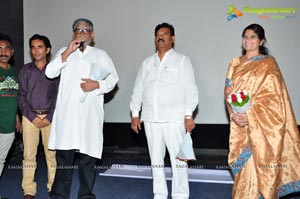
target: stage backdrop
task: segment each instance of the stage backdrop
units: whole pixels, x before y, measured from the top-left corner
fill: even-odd
[[[24,41],[25,45],[24,52],[25,62],[30,62],[28,39],[35,33],[47,35],[52,43],[52,51],[53,57],[62,46],[66,46],[71,39],[71,26],[74,20],[81,17],[89,18],[93,21],[95,29],[95,46],[102,49],[106,50],[113,60],[120,78],[117,91],[114,96],[105,106],[106,111],[105,120],[110,123],[128,123],[130,119],[129,104],[136,75],[141,62],[148,56],[153,54],[155,50],[154,43],[154,29],[157,24],[164,22],[168,22],[174,25],[176,34],[176,42],[175,47],[176,51],[187,55],[191,58],[195,71],[200,99],[195,123],[202,124],[228,124],[223,98],[224,81],[227,67],[231,59],[241,55],[241,33],[246,26],[252,23],[259,23],[266,29],[267,45],[272,55],[276,58],[285,79],[299,125],[299,105],[300,101],[299,82],[300,68],[299,64],[300,28],[300,0],[254,0],[250,1],[234,0],[230,1],[210,0],[150,0],[50,0],[24,0]]]

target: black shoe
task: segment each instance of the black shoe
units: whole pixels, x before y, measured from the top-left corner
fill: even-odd
[[[35,196],[29,194],[25,194],[27,195],[24,195],[24,199],[34,199]]]

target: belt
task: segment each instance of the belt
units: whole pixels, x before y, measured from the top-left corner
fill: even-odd
[[[32,111],[38,115],[42,115],[50,113],[49,112],[49,110],[34,110]]]

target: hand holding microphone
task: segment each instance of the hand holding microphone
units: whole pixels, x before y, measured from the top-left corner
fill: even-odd
[[[66,61],[68,56],[72,53],[78,48],[83,52],[85,44],[85,41],[79,40],[74,40],[70,41],[67,48],[62,54],[62,61],[64,62]]]
[[[80,51],[83,52],[85,45],[85,41],[83,40],[79,41],[75,41],[75,43],[76,45],[74,50],[76,50],[78,47]]]

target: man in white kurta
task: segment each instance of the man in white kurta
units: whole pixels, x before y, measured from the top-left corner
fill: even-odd
[[[164,160],[166,146],[169,151],[172,168],[172,199],[189,199],[189,193],[187,163],[176,159],[176,157],[186,131],[191,132],[195,126],[192,114],[198,103],[198,92],[196,84],[192,65],[190,59],[186,56],[178,53],[173,50],[175,35],[173,26],[166,23],[158,25],[155,29],[155,41],[157,53],[147,58],[142,64],[137,75],[130,105],[132,116],[131,127],[137,133],[141,128],[140,121],[143,120],[145,129],[151,161],[153,180],[153,185],[154,199],[167,199],[168,193],[164,169]],[[140,115],[141,110],[141,119]]]
[[[74,162],[75,152],[79,152],[79,172],[80,186],[78,194],[78,198],[96,198],[92,191],[94,180],[94,166],[96,162],[96,158],[101,158],[103,146],[103,131],[104,112],[103,108],[104,100],[104,94],[112,90],[118,81],[118,77],[112,61],[108,54],[103,50],[90,46],[94,36],[93,27],[92,22],[86,19],[77,19],[73,25],[73,39],[68,46],[60,49],[56,56],[49,64],[46,71],[46,76],[50,78],[56,77],[60,75],[60,82],[55,112],[54,113],[53,120],[49,142],[49,149],[57,150],[57,169],[55,179],[51,193],[51,198],[69,198],[72,175],[71,166]],[[96,65],[104,68],[109,73],[102,79],[91,79],[90,74],[92,65]],[[86,91],[88,94],[84,100],[80,100]],[[81,41],[85,41],[82,47],[80,45]]]

